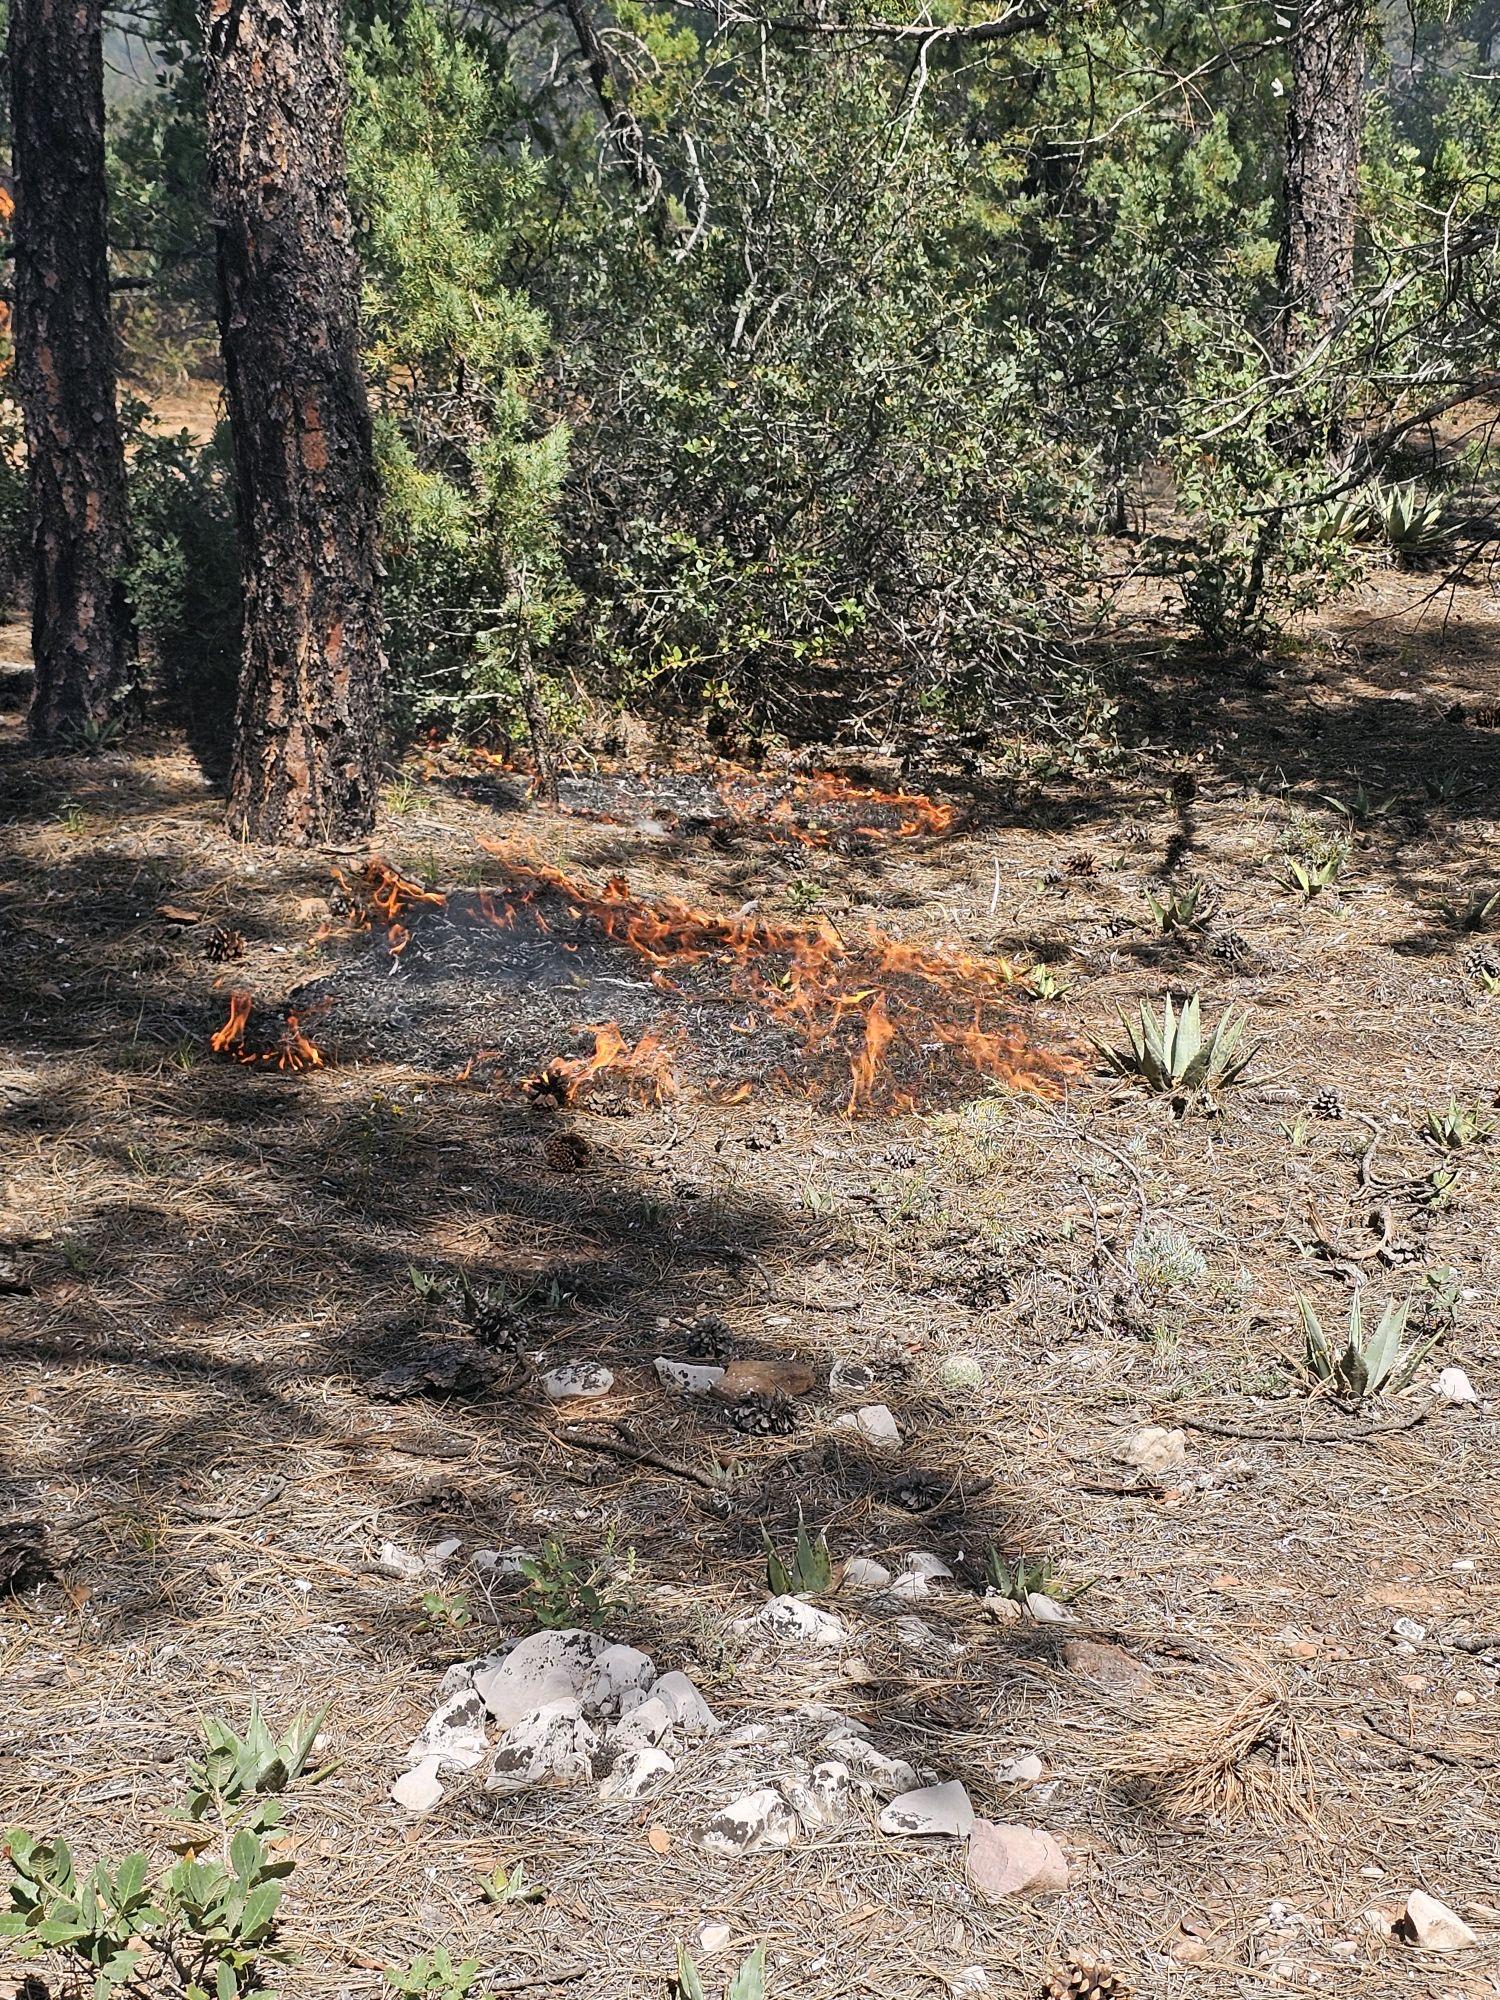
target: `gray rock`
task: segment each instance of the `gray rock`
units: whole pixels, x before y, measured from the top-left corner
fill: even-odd
[[[659,1745],[671,1734],[674,1716],[665,1699],[658,1693],[654,1693],[632,1708],[616,1725],[611,1734],[611,1743],[620,1753],[630,1752],[642,1747]]]
[[[595,1399],[608,1395],[613,1387],[613,1373],[597,1361],[561,1364],[543,1376],[542,1385],[547,1396],[554,1401],[581,1399]]]
[[[572,1696],[581,1696],[599,1655],[607,1650],[608,1642],[594,1632],[573,1629],[533,1633],[521,1641],[493,1667],[482,1667],[475,1672],[474,1682],[492,1717],[506,1729],[545,1704]]]
[[[656,1795],[675,1772],[674,1760],[660,1749],[647,1745],[628,1751],[616,1760],[600,1789],[601,1799],[635,1800]]]
[[[739,1622],[738,1630],[761,1632],[786,1643],[798,1643],[812,1650],[839,1648],[848,1642],[849,1634],[841,1619],[832,1613],[821,1610],[793,1595],[783,1595],[770,1600],[753,1617]]]
[[[593,1661],[581,1691],[586,1709],[608,1715],[618,1715],[623,1711],[628,1698],[651,1688],[656,1678],[654,1663],[642,1651],[627,1645],[608,1645]]]
[[[890,1586],[893,1580],[892,1572],[882,1564],[868,1557],[856,1556],[845,1564],[842,1575],[841,1588],[861,1592],[880,1591]]]
[[[1479,1943],[1476,1934],[1456,1913],[1429,1894],[1419,1889],[1409,1895],[1398,1931],[1406,1939],[1422,1949],[1442,1953],[1465,1949]]]
[[[918,1779],[916,1770],[905,1760],[887,1755],[861,1735],[841,1728],[825,1736],[820,1747],[841,1764],[859,1784],[884,1801],[916,1788]]]
[[[975,1822],[974,1812],[966,1790],[959,1781],[950,1781],[901,1794],[884,1808],[878,1820],[881,1831],[894,1836],[932,1836],[963,1839],[968,1836]]]
[[[1071,1611],[1058,1600],[1043,1592],[1029,1592],[1026,1598],[1026,1609],[1035,1622],[1045,1624],[1059,1624],[1075,1622]]]
[[[535,1785],[565,1783],[593,1776],[595,1760],[602,1748],[599,1734],[582,1716],[577,1698],[550,1702],[516,1722],[499,1741],[486,1781],[487,1790],[504,1793],[521,1791]]]
[[[803,1829],[810,1834],[843,1824],[851,1810],[853,1785],[848,1767],[836,1761],[830,1760],[818,1764],[806,1780],[794,1779],[782,1784],[783,1795],[795,1813]]]
[[[711,1734],[718,1729],[717,1719],[690,1678],[678,1669],[661,1677],[655,1684],[654,1694],[666,1707],[675,1726],[688,1736]]]
[[[731,1858],[789,1847],[799,1834],[796,1817],[778,1789],[766,1788],[737,1797],[708,1820],[698,1833],[697,1844],[706,1853]]]
[[[906,1558],[904,1568],[907,1573],[920,1575],[931,1581],[952,1580],[954,1573],[936,1554],[918,1550]]]

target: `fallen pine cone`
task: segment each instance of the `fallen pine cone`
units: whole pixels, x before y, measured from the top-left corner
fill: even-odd
[[[1042,2000],[1129,2000],[1129,1988],[1107,1963],[1070,1960],[1065,1967],[1051,1975],[1043,1989]]]
[[[229,927],[215,926],[206,935],[203,947],[204,956],[213,962],[228,962],[238,960],[244,956],[246,946],[243,934],[237,930]]]

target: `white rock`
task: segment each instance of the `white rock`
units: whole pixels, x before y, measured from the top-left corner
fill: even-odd
[[[672,1713],[666,1701],[654,1693],[628,1711],[611,1732],[611,1744],[621,1753],[660,1744],[671,1732],[673,1725]]]
[[[984,1967],[975,1965],[964,1968],[954,1976],[950,1983],[950,1990],[954,1995],[961,1996],[985,1994],[991,1990],[988,1975]]]
[[[577,1699],[550,1702],[515,1723],[499,1741],[486,1781],[487,1790],[505,1793],[519,1791],[538,1784],[563,1783],[591,1776],[602,1743],[596,1730],[582,1717]]]
[[[507,1728],[546,1703],[583,1692],[598,1656],[607,1649],[608,1642],[595,1633],[578,1629],[536,1632],[523,1639],[494,1666],[482,1666],[474,1673],[474,1683],[493,1718]]]
[[[531,1551],[521,1547],[508,1547],[499,1550],[479,1549],[472,1552],[469,1563],[476,1573],[493,1576],[499,1579],[511,1579],[522,1575],[522,1562],[530,1557]]]
[[[854,1430],[867,1442],[878,1449],[895,1450],[901,1446],[901,1434],[894,1415],[885,1404],[874,1404],[843,1413],[834,1420],[834,1428]]]
[[[842,1576],[842,1588],[858,1591],[880,1591],[892,1583],[892,1572],[879,1562],[867,1557],[858,1556],[851,1559],[845,1564]]]
[[[751,1618],[739,1621],[737,1629],[760,1631],[785,1642],[797,1642],[817,1650],[837,1648],[847,1643],[849,1634],[842,1620],[832,1613],[824,1611],[795,1596],[784,1595],[772,1599]]]
[[[904,1566],[906,1572],[920,1575],[931,1581],[953,1579],[954,1572],[937,1556],[931,1552],[917,1551],[907,1557]]]
[[[439,1705],[407,1753],[407,1762],[415,1766],[431,1761],[435,1770],[444,1768],[473,1769],[483,1760],[488,1750],[485,1703],[477,1690],[470,1686],[455,1693]]]
[[[416,1764],[396,1781],[391,1790],[391,1798],[410,1814],[421,1815],[431,1811],[445,1796],[443,1787],[438,1778],[438,1759],[433,1757]]]
[[[1075,1622],[1071,1611],[1055,1598],[1042,1592],[1029,1592],[1026,1598],[1026,1608],[1034,1622],[1046,1624],[1061,1624]]]
[[[896,1577],[882,1596],[887,1599],[898,1601],[910,1601],[925,1598],[930,1594],[928,1579],[920,1573],[908,1571]]]
[[[665,1387],[681,1394],[701,1394],[713,1388],[724,1377],[726,1369],[722,1366],[681,1361],[658,1356],[654,1362],[656,1374]]]
[[[1445,1403],[1454,1406],[1477,1405],[1480,1400],[1466,1372],[1457,1366],[1450,1366],[1441,1370],[1436,1377],[1433,1385],[1435,1394]]]
[[[658,1748],[647,1745],[628,1751],[617,1759],[600,1788],[600,1799],[636,1800],[653,1795],[663,1787],[675,1770],[674,1760]]]
[[[656,1677],[654,1664],[648,1656],[634,1647],[618,1644],[607,1646],[595,1659],[580,1689],[586,1708],[606,1714],[619,1714],[628,1695],[651,1688]]]
[[[579,1399],[595,1399],[608,1395],[613,1387],[613,1373],[606,1367],[596,1361],[561,1364],[543,1376],[542,1386],[549,1399],[556,1401]]]
[[[422,1555],[406,1549],[390,1540],[381,1543],[376,1558],[377,1566],[385,1576],[404,1581],[415,1581],[428,1574],[428,1563]]]
[[[781,1789],[786,1802],[796,1814],[803,1830],[811,1834],[842,1824],[848,1816],[851,1801],[852,1781],[848,1768],[836,1761],[819,1764],[806,1780],[795,1778],[784,1781]]]
[[[998,1623],[1013,1624],[1020,1622],[1024,1609],[1018,1600],[993,1589],[987,1589],[982,1600],[985,1612]]]
[[[431,1545],[424,1553],[425,1564],[430,1569],[439,1569],[453,1558],[462,1546],[461,1538],[451,1536]]]
[[[1422,1644],[1426,1637],[1426,1628],[1417,1620],[1403,1616],[1394,1620],[1391,1629],[1393,1636],[1412,1645]]]
[[[798,1835],[797,1819],[778,1790],[766,1788],[738,1797],[719,1810],[699,1831],[696,1844],[706,1853],[732,1858],[791,1846]]]
[[[874,1381],[874,1371],[866,1364],[850,1360],[837,1360],[830,1368],[829,1387],[835,1394],[852,1396],[867,1393]]]
[[[996,1770],[997,1783],[1017,1785],[1030,1785],[1042,1782],[1046,1776],[1046,1765],[1041,1757],[1033,1753],[1016,1759],[1010,1760]]]
[[[1149,1475],[1157,1475],[1183,1467],[1187,1464],[1187,1440],[1183,1429],[1148,1426],[1134,1433],[1115,1454],[1117,1460]]]
[[[655,1684],[654,1695],[666,1706],[673,1724],[689,1736],[714,1733],[718,1727],[717,1719],[692,1680],[680,1670],[674,1670],[661,1677]]]
[[[713,1955],[728,1949],[732,1938],[731,1926],[708,1918],[701,1922],[695,1935],[695,1950],[698,1955]]]
[[[1448,1907],[1422,1890],[1414,1890],[1408,1897],[1401,1926],[1401,1932],[1422,1949],[1442,1953],[1463,1949],[1476,1945],[1478,1940],[1472,1929]]]
[[[847,1730],[832,1731],[824,1738],[820,1747],[826,1751],[850,1773],[855,1781],[883,1800],[890,1800],[917,1787],[918,1780],[917,1770],[904,1760],[887,1755],[860,1735]]]
[[[885,1807],[878,1820],[881,1831],[894,1836],[936,1836],[962,1839],[968,1837],[974,1822],[974,1812],[966,1790],[957,1780],[904,1793]]]

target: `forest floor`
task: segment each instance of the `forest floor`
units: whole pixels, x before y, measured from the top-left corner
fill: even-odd
[[[358,928],[361,855],[265,855],[226,841],[217,790],[166,735],[60,762],[26,757],[18,672],[5,685],[0,923],[4,1541],[39,1552],[0,1605],[0,1822],[65,1834],[83,1854],[166,1849],[201,1716],[322,1709],[330,1774],[290,1796],[286,1995],[376,1994],[385,1968],[440,1943],[502,1985],[655,1995],[705,1918],[730,1927],[708,1983],[763,1941],[776,1995],[932,1995],[981,1966],[997,1995],[1030,1996],[1069,1957],[1104,1957],[1143,1995],[1500,1994],[1500,1145],[1435,1150],[1422,1119],[1454,1098],[1500,1121],[1500,938],[1463,925],[1473,891],[1500,885],[1500,620],[1493,597],[1389,571],[1277,658],[1207,666],[1144,640],[1126,724],[1141,748],[1090,773],[909,774],[953,819],[858,806],[772,773],[781,819],[744,814],[744,779],[636,754],[627,782],[580,772],[571,814],[528,803],[520,780],[444,751],[415,756],[389,792],[371,854],[447,901]],[[532,1623],[520,1582],[476,1555],[556,1537],[591,1562],[612,1538],[619,1573],[606,1631],[691,1676],[726,1726],[769,1725],[734,1761],[706,1745],[648,1802],[602,1802],[593,1782],[499,1795],[459,1772],[423,1818],[390,1797],[447,1670]],[[694,1842],[706,1814],[795,1756],[822,1703],[865,1724],[879,1748],[966,1787],[979,1814],[1052,1832],[1072,1867],[1064,1892],[992,1905],[972,1893],[960,1841],[882,1835],[874,1805],[786,1850],[716,1859]],[[891,1004],[909,1109],[846,1118],[837,1037],[809,1052],[780,1016],[754,919],[857,941],[871,923],[950,968]],[[1121,1038],[1114,1009],[1199,989],[1207,1018],[1245,1007],[1258,1054],[1215,1111],[1171,1106],[1098,1068],[1082,1037]],[[954,1577],[906,1603],[831,1592],[849,1643],[818,1651],[737,1628],[766,1601],[764,1532],[785,1551],[802,1512],[841,1564],[935,1553]],[[720,967],[732,928],[671,916],[674,976],[618,938],[570,974],[535,923],[480,929],[483,887],[508,915],[543,863],[591,885],[627,873],[637,925],[670,898],[740,922],[738,960]],[[1295,1294],[1341,1325],[1355,1284],[1439,1337],[1410,1389],[1357,1413],[1304,1393]],[[981,954],[1052,967],[1056,998],[1014,997],[1010,1069],[1083,1050],[1050,1099],[979,1079],[954,1040]],[[652,1362],[722,1343],[736,1358],[809,1365],[785,1434],[747,1435],[715,1398],[670,1393]],[[998,1621],[981,1599],[988,1550],[1049,1560],[1073,1622]],[[1443,1958],[1381,1936],[1364,1915],[1419,1887],[1465,1918],[1479,1943]],[[902,1441],[886,1452],[838,1422],[831,1364],[864,1363]],[[517,1359],[473,1350],[452,1284],[507,1297]],[[659,1035],[652,1060],[579,1078],[610,991],[628,1052]],[[1160,935],[1147,900],[1194,876],[1207,884],[1204,928]],[[579,1359],[614,1372],[602,1402],[549,1403],[540,1372]],[[235,1061],[292,1047],[279,1007],[290,993],[325,1068]],[[480,1878],[522,1859],[544,1902],[488,1903]],[[1309,901],[1282,879],[1347,842],[1343,872]],[[256,999],[238,1049],[210,1050],[238,989]],[[1144,1426],[1182,1432],[1145,1468],[1123,1461]],[[1439,1367],[1467,1370],[1477,1406],[1433,1397]],[[580,927],[603,905],[540,887]],[[215,963],[211,933],[242,933],[243,956]]]

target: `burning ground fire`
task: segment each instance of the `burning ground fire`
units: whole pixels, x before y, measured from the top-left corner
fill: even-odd
[[[752,1068],[767,1087],[856,1114],[901,1111],[962,1096],[979,1076],[1043,1095],[1056,1095],[1083,1066],[1073,1053],[1037,1047],[1017,1021],[1016,973],[1004,960],[907,944],[874,930],[858,940],[845,939],[826,919],[785,925],[754,914],[719,916],[673,899],[648,901],[617,877],[598,886],[485,841],[504,868],[499,885],[444,893],[422,887],[373,860],[344,888],[354,925],[379,937],[385,970],[403,980],[412,1005],[461,956],[488,991],[496,1020],[523,1009],[545,982],[553,999],[600,986],[647,997],[656,1022],[630,1031],[613,1018],[576,1029],[594,1039],[588,1056],[553,1056],[524,1081],[531,1096],[569,1104],[602,1079],[639,1101],[659,1102],[682,1089],[684,1066],[694,1069],[712,1102],[740,1102],[753,1093]],[[219,1052],[294,1069],[323,1060],[290,1015],[279,1054],[247,1055],[248,996],[237,994],[213,1045]],[[496,1072],[504,1056],[481,1047],[459,1072],[471,1081]]]

